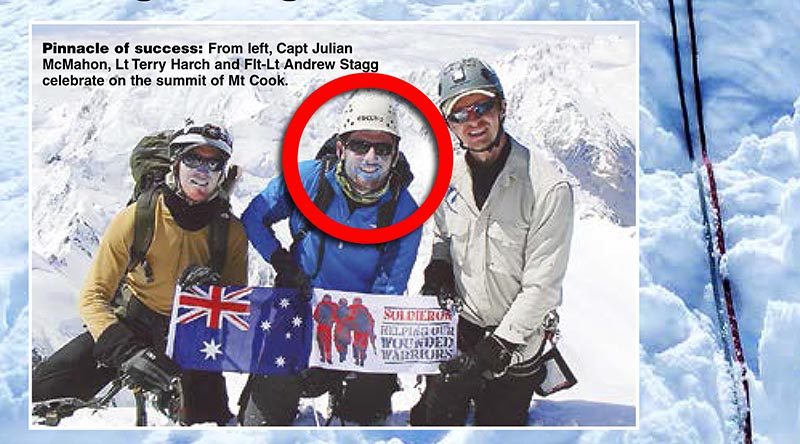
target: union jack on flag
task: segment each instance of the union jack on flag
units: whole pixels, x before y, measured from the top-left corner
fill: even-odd
[[[227,287],[212,286],[206,291],[200,287],[192,288],[196,293],[181,292],[178,297],[179,307],[190,308],[184,314],[178,317],[177,322],[181,324],[185,324],[206,316],[206,327],[213,329],[219,329],[221,319],[230,321],[239,330],[246,331],[249,327],[248,323],[239,315],[250,315],[250,300],[241,300],[254,290],[249,286],[235,291],[227,292]]]
[[[167,352],[182,368],[209,371],[231,371],[256,374],[281,375],[295,374],[308,367],[312,334],[311,305],[302,299],[294,289],[233,286],[194,287],[188,291],[177,289],[172,314]]]

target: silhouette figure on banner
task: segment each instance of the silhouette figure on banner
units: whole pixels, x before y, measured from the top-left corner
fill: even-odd
[[[352,341],[352,331],[351,324],[349,320],[349,309],[347,300],[344,298],[339,298],[335,321],[335,326],[334,330],[335,338],[335,345],[336,349],[339,354],[339,362],[344,362],[347,358],[347,354],[348,348]]]
[[[374,324],[374,320],[367,307],[363,305],[363,300],[359,297],[355,297],[349,308],[349,319],[351,323],[353,332],[353,352],[355,364],[363,367],[366,360],[368,343],[372,344],[373,351],[377,354],[375,343]]]
[[[316,338],[318,343],[320,355],[320,361],[329,363],[332,363],[332,349],[333,329],[336,318],[337,305],[332,300],[331,295],[325,294],[322,300],[317,305],[313,313],[313,317],[317,324],[317,331]]]

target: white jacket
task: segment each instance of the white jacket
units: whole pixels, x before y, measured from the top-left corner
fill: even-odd
[[[463,156],[458,156],[455,162],[450,188],[435,215],[433,258],[452,262],[457,291],[465,300],[460,316],[481,327],[495,327],[494,333],[499,337],[522,347],[512,360],[512,364],[534,357],[543,340],[542,322],[546,314],[561,303],[562,281],[567,267],[573,224],[573,199],[571,187],[564,176],[552,166],[547,159],[521,145],[509,137],[512,148],[506,163],[493,185],[482,210],[478,210],[473,197],[471,174]]]

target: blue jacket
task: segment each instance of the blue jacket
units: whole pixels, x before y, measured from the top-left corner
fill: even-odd
[[[290,197],[282,175],[272,179],[264,190],[251,201],[241,218],[249,240],[267,262],[274,251],[281,246],[271,226],[282,219],[289,218],[289,225],[293,238],[302,227],[308,227],[309,232],[301,241],[295,253],[295,259],[306,273],[312,278],[311,285],[316,288],[379,294],[402,294],[406,289],[410,273],[416,259],[422,231],[420,227],[403,237],[387,244],[381,250],[375,245],[354,244],[335,239],[312,227],[297,209]],[[324,174],[334,191],[334,197],[325,212],[329,217],[338,222],[356,228],[376,228],[378,207],[391,197],[389,192],[382,196],[376,204],[355,209],[351,215],[345,197],[341,188],[334,178],[334,168]],[[318,187],[319,171],[322,166],[320,161],[304,161],[299,164],[299,171],[302,183],[312,200]],[[407,189],[403,189],[398,198],[393,223],[403,220],[419,208]],[[321,265],[317,276],[312,276],[317,266],[320,242],[326,242]]]

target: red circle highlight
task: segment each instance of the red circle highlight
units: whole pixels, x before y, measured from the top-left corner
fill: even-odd
[[[453,159],[452,144],[448,129],[438,109],[425,94],[411,84],[403,80],[389,75],[377,73],[356,73],[337,78],[326,83],[310,94],[306,100],[299,106],[288,125],[283,141],[282,167],[285,181],[288,191],[299,211],[315,226],[330,236],[352,243],[365,244],[385,243],[407,235],[423,224],[435,211],[447,192],[452,174]],[[438,168],[436,178],[428,196],[415,212],[406,218],[390,226],[372,229],[364,229],[351,227],[331,219],[315,205],[303,187],[298,168],[298,155],[300,139],[307,124],[316,110],[330,99],[345,92],[361,88],[385,90],[402,97],[417,108],[429,123],[436,140],[438,155]]]

